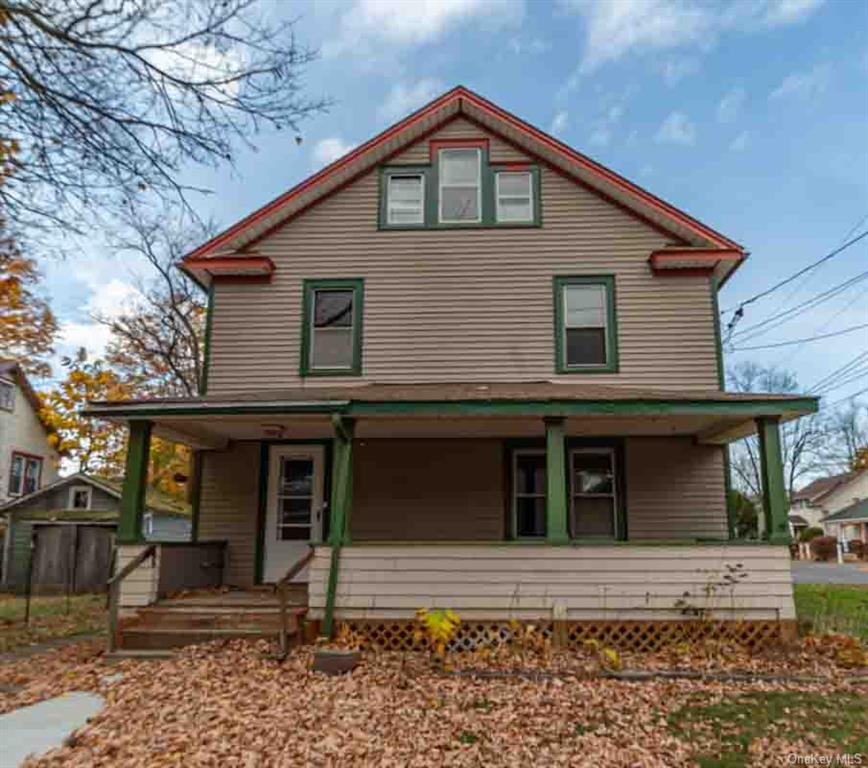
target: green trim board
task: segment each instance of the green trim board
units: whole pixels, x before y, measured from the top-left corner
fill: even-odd
[[[191,470],[189,480],[191,487],[190,503],[191,507],[191,541],[197,543],[201,509],[202,474],[203,464],[203,456],[201,450],[193,450],[191,458]]]
[[[546,464],[546,543],[555,545],[566,544],[569,540],[568,512],[567,457],[565,446],[565,428],[563,419],[545,419]]]
[[[299,372],[302,377],[352,376],[360,376],[362,372],[362,357],[364,285],[364,278],[331,278],[329,279],[307,279],[303,281],[301,350],[299,365]],[[353,294],[352,321],[352,360],[350,365],[342,368],[316,369],[311,366],[310,359],[312,348],[312,335],[314,331],[312,323],[315,294],[319,290],[351,290]]]
[[[579,374],[616,373],[619,369],[618,341],[615,278],[613,275],[582,275],[568,276],[561,275],[553,277],[553,295],[555,374]],[[569,366],[566,359],[565,331],[564,289],[573,285],[604,286],[606,293],[606,361],[603,365],[591,365]]]
[[[204,341],[204,349],[200,393],[203,396],[207,394],[209,372],[210,368],[211,344],[215,296],[215,286],[213,282],[208,287],[207,292],[208,296],[206,314],[206,323]]]
[[[788,520],[788,502],[785,484],[779,424],[778,418],[757,418],[760,455],[760,466],[763,494],[762,498],[765,521],[765,538],[771,543],[789,543],[790,539]]]
[[[480,222],[439,222],[439,163],[379,166],[377,225],[379,230],[471,229],[477,228],[537,228],[542,226],[542,208],[541,175],[539,166],[533,163],[521,164],[521,168],[501,163],[490,163],[487,148],[473,146],[480,151],[481,159],[480,177],[482,210]],[[531,221],[498,221],[496,217],[495,175],[502,172],[527,172],[531,174],[533,209],[533,216]],[[422,175],[424,190],[423,211],[423,222],[412,224],[390,224],[387,219],[387,199],[388,181],[391,176]],[[457,144],[446,149],[463,148]]]
[[[144,512],[149,463],[152,423],[148,421],[130,421],[128,444],[125,465],[125,470],[120,503],[117,531],[117,540],[121,543],[137,543],[143,540],[141,531]]]

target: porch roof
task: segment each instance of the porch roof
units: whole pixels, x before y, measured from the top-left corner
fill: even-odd
[[[194,435],[205,433],[241,440],[241,434],[231,434],[230,424],[255,423],[259,430],[256,434],[244,433],[244,439],[267,438],[286,428],[287,417],[293,425],[325,423],[333,414],[373,420],[403,420],[486,419],[537,419],[545,417],[581,418],[611,435],[614,423],[621,429],[654,422],[661,429],[647,434],[691,434],[702,442],[725,443],[752,433],[757,417],[779,417],[783,422],[818,410],[818,398],[803,396],[625,388],[588,383],[568,384],[545,381],[514,383],[478,383],[370,384],[331,386],[315,386],[252,392],[237,392],[183,399],[147,399],[89,403],[83,414],[119,422],[142,419],[152,420],[158,432]],[[261,424],[259,417],[279,418],[281,424]]]

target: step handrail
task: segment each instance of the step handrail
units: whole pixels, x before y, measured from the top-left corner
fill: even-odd
[[[282,661],[288,655],[288,636],[286,623],[287,615],[287,588],[292,579],[312,560],[315,553],[314,547],[310,545],[308,551],[288,569],[284,576],[275,584],[275,591],[279,594],[280,604],[280,625],[278,658]]]
[[[108,600],[108,652],[112,653],[116,649],[117,641],[118,616],[120,592],[120,586],[123,580],[136,570],[150,557],[154,561],[157,548],[155,544],[150,544],[145,548],[119,571],[107,580]]]

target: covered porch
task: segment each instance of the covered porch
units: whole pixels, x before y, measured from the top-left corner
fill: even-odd
[[[663,621],[710,615],[720,619],[775,621],[793,619],[786,500],[782,474],[779,423],[815,409],[812,398],[649,392],[544,383],[537,385],[376,385],[308,389],[267,396],[92,405],[89,414],[129,422],[131,432],[120,539],[124,546],[136,547],[148,442],[152,433],[189,443],[197,450],[195,540],[226,542],[221,584],[242,588],[277,583],[312,550],[312,561],[292,577],[309,588],[309,616],[328,635],[337,621],[407,621],[421,607],[448,607],[473,620]],[[761,436],[766,539],[750,543],[734,542],[726,505],[726,443],[755,431]]]

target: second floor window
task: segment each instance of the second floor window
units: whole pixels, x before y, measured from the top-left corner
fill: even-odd
[[[439,154],[439,222],[444,223],[477,223],[481,221],[482,211],[481,188],[481,154],[478,148],[457,148],[455,149],[440,149]]]
[[[4,380],[0,380],[0,409],[12,411],[14,406],[14,385],[10,382]]]
[[[35,492],[39,487],[42,464],[42,458],[13,453],[12,458],[8,491],[10,495],[24,495]]]
[[[615,324],[615,313],[614,278],[610,276],[592,277],[555,277],[556,369],[557,373],[612,372],[617,371],[617,336]]]
[[[301,375],[360,375],[361,366],[362,281],[354,279],[346,280],[305,280],[304,293],[302,356]]]

